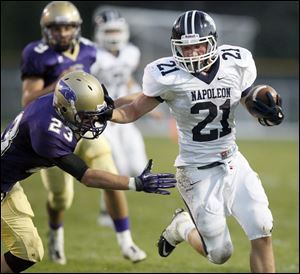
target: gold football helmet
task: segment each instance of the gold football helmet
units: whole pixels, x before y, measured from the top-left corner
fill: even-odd
[[[67,74],[60,78],[57,84],[54,92],[53,105],[58,114],[67,125],[76,133],[81,137],[89,139],[97,138],[104,130],[107,124],[108,123],[99,120],[99,115],[108,108],[104,98],[104,92],[100,83],[94,76],[83,71],[74,71]],[[92,135],[85,135],[88,131]]]
[[[71,45],[79,39],[82,21],[80,14],[78,10],[71,2],[65,1],[53,1],[48,4],[44,9],[41,16],[40,22],[42,33],[43,38],[48,45],[55,48],[56,50],[63,51],[67,50]],[[70,36],[68,42],[63,44],[62,38],[54,35],[52,28],[57,28],[60,26],[67,26],[72,27]]]

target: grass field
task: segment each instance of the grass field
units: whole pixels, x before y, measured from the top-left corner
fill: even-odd
[[[192,248],[185,243],[180,244],[169,258],[160,258],[157,252],[156,243],[162,230],[169,222],[175,208],[184,206],[175,188],[171,196],[164,196],[127,192],[129,204],[132,230],[134,241],[148,253],[148,259],[138,264],[133,264],[121,257],[115,234],[112,229],[100,227],[96,223],[99,207],[99,190],[89,189],[76,182],[75,187],[75,196],[73,205],[66,214],[65,223],[65,246],[68,262],[67,266],[59,266],[49,263],[47,251],[47,220],[45,207],[46,193],[41,183],[39,174],[35,174],[22,184],[35,213],[34,221],[42,238],[45,248],[44,260],[24,272],[31,273],[55,272],[92,273],[110,272],[157,273],[196,273],[241,273],[250,272],[249,263],[249,242],[241,228],[233,218],[228,219],[229,226],[234,246],[234,252],[230,260],[223,265],[213,265],[204,258],[196,254]],[[252,167],[260,176],[268,196],[274,219],[273,240],[277,272],[295,273],[299,272],[299,174],[298,141],[241,141],[238,142],[240,150],[246,157]],[[178,151],[177,146],[168,139],[158,138],[149,138],[145,140],[149,159],[154,158],[153,171],[157,172],[164,171],[175,172],[173,163]]]

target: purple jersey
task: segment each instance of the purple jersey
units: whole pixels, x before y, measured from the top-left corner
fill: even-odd
[[[72,54],[68,52],[58,52],[54,50],[42,41],[42,40],[29,43],[24,49],[22,53],[21,68],[21,75],[22,79],[27,77],[36,76],[43,79],[45,83],[45,87],[57,80],[63,71],[72,67],[89,73],[91,65],[95,62],[96,58],[96,48],[93,43],[89,40],[84,38],[80,38],[79,43],[75,45]]]
[[[10,123],[1,135],[1,192],[8,192],[17,181],[23,180],[42,167],[49,167],[54,166],[52,159],[67,155],[73,153],[76,146],[77,142],[71,129],[62,122],[52,105],[53,99],[53,93],[40,97],[31,103],[16,117],[14,121]]]

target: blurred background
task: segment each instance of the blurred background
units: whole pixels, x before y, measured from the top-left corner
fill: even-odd
[[[170,42],[170,34],[173,23],[179,14],[187,10],[195,9],[202,10],[210,14],[216,22],[219,39],[218,44],[230,44],[245,47],[251,51],[256,62],[258,74],[256,84],[268,84],[272,86],[281,94],[283,101],[283,107],[286,118],[283,124],[277,127],[267,128],[258,125],[256,120],[249,115],[242,107],[238,107],[237,121],[237,138],[254,139],[270,138],[279,139],[298,139],[299,107],[299,2],[295,1],[151,1],[98,1],[72,1],[78,8],[83,19],[82,30],[82,36],[93,39],[92,13],[98,6],[113,6],[119,9],[130,25],[131,31],[131,41],[139,47],[142,53],[140,66],[135,75],[141,85],[144,66],[156,59],[171,55]],[[49,1],[1,1],[1,122],[5,122],[13,118],[21,109],[21,83],[19,65],[22,50],[29,42],[40,39],[41,35],[39,20],[43,9]],[[144,118],[138,121],[138,125],[145,135],[165,136],[171,133],[165,129],[170,126],[169,114],[166,104],[162,104],[161,109],[165,115],[162,122],[158,123],[152,119]]]

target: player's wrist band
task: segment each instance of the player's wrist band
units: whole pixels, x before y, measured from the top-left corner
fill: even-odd
[[[128,185],[128,189],[134,191],[136,191],[136,187],[135,178],[134,177],[130,177],[129,180]]]

